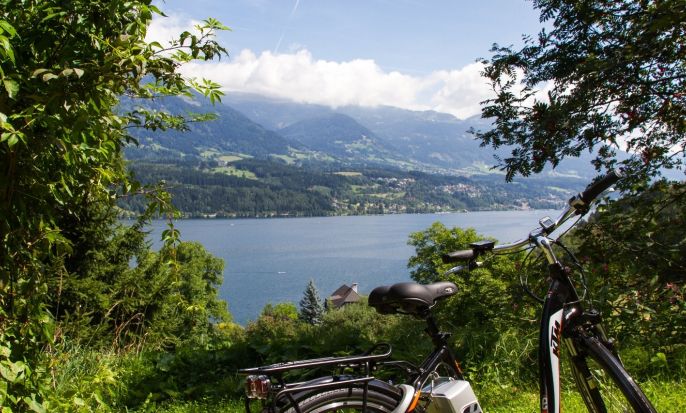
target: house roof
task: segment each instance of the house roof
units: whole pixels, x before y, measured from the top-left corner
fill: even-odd
[[[334,308],[338,308],[346,304],[360,301],[360,295],[351,287],[344,284],[332,293],[329,298],[333,304]]]

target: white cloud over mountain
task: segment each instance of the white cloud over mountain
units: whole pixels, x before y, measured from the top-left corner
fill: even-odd
[[[490,89],[479,73],[482,69],[482,64],[474,63],[459,69],[438,71],[423,75],[412,75],[383,70],[373,59],[358,59],[340,62],[317,59],[306,48],[287,53],[275,53],[265,51],[258,54],[249,50],[244,50],[220,61],[204,63],[191,63],[183,66],[182,71],[186,76],[210,79],[220,84],[226,92],[236,91],[289,99],[302,103],[322,104],[334,107],[348,105],[373,106],[385,105],[414,110],[435,110],[452,114],[461,119],[480,113],[480,102],[488,98]],[[148,32],[148,40],[168,41],[171,35],[188,29],[192,24],[175,17],[164,19],[155,19]]]

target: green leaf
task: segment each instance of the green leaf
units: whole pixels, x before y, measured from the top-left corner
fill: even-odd
[[[153,5],[149,5],[151,6],[148,6],[151,11],[161,16],[166,17],[168,16],[162,12],[159,8]]]
[[[7,141],[7,143],[10,148],[14,146],[19,140],[19,138],[15,132],[7,132],[0,135],[0,142]]]
[[[20,85],[15,81],[8,79],[4,79],[3,82],[6,91],[7,91],[8,95],[12,100],[20,90]]]
[[[38,69],[34,70],[31,76],[32,77],[36,77],[40,75],[41,74],[48,72],[50,70],[43,68]]]
[[[41,23],[45,23],[48,20],[58,17],[66,15],[67,13],[63,11],[61,11],[59,12],[50,14],[41,20]]]
[[[45,82],[51,81],[50,80],[58,78],[58,76],[52,73],[48,73],[50,72],[43,74],[42,79]]]
[[[14,52],[8,38],[4,37],[5,36],[0,36],[0,44],[4,50],[6,55],[10,60],[13,64],[15,61]]]
[[[6,21],[2,20],[0,20],[0,27],[12,37],[16,36],[17,33],[13,26]]]
[[[31,398],[27,397],[24,397],[23,400],[28,406],[30,410],[35,412],[38,413],[45,413],[46,411],[42,404],[41,404],[35,400],[35,395],[31,395],[33,396]]]
[[[97,391],[93,393],[93,396],[98,404],[102,406],[106,406],[106,405],[98,391]]]
[[[18,374],[15,370],[13,363],[7,361],[3,361],[5,362],[0,363],[0,376],[4,377],[9,383],[13,383],[17,380]]]

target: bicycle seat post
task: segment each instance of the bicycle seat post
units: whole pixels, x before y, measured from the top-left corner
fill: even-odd
[[[427,310],[422,316],[425,320],[427,324],[425,331],[432,341],[435,346],[440,347],[446,344],[447,340],[451,335],[450,333],[442,332],[439,329],[436,320],[431,311],[427,309]]]

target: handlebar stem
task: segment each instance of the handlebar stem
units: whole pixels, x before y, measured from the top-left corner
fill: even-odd
[[[538,235],[533,238],[533,242],[542,250],[549,264],[555,264],[559,262],[554,253],[552,247],[552,245],[549,238],[543,235]]]

